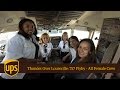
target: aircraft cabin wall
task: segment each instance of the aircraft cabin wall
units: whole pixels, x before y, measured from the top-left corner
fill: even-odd
[[[103,23],[100,36],[99,39],[98,45],[97,48],[97,55],[99,60],[101,61],[105,52],[109,45],[113,42],[118,42],[116,43],[120,42],[120,22],[119,18],[105,18],[103,22]]]

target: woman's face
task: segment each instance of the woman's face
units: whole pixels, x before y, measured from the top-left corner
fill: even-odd
[[[90,44],[88,42],[84,41],[82,42],[81,42],[78,48],[78,53],[79,57],[84,58],[88,56],[91,52],[90,51]]]
[[[74,39],[70,38],[70,46],[73,47],[73,48],[78,46],[78,42]]]
[[[65,42],[68,38],[68,35],[67,34],[63,34],[63,39]]]
[[[42,38],[43,43],[46,44],[49,42],[49,37],[46,35],[45,34]]]
[[[35,31],[35,27],[33,23],[29,21],[27,21],[23,24],[23,28],[24,32],[31,36],[34,32]]]

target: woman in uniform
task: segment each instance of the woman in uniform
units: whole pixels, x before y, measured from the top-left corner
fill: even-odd
[[[79,44],[79,46],[77,50],[78,51],[77,56],[74,61],[73,59],[73,63],[72,61],[71,64],[76,64],[81,63],[79,64],[84,63],[98,63],[96,61],[95,46],[92,40],[90,39],[82,39]],[[89,73],[76,73],[72,74],[68,74],[64,75],[66,79],[87,79],[87,78],[89,75]]]
[[[70,63],[72,63],[75,58],[76,58],[77,50],[77,49],[79,45],[79,41],[77,37],[75,36],[71,36],[69,39],[70,46],[70,50],[68,54],[65,56],[64,56],[62,60],[65,61],[66,61],[67,58],[70,57],[69,62]]]
[[[60,47],[61,55],[61,59],[64,59],[62,58],[68,54],[70,50],[69,49],[69,44],[68,37],[68,33],[66,32],[64,32],[62,36],[62,40],[60,42],[58,46],[59,49]],[[67,63],[67,61],[70,61],[68,60],[62,62]],[[68,57],[67,59],[69,59]]]
[[[6,53],[5,57],[2,62],[3,63],[8,60],[10,59],[14,59],[15,60],[28,62],[35,63],[36,63],[41,60],[39,59],[40,55],[40,51],[39,44],[36,40],[36,36],[34,35],[35,29],[35,23],[30,19],[25,18],[23,19],[19,22],[19,29],[18,33],[7,42],[6,49]],[[23,73],[19,73],[16,75],[12,77],[7,75],[6,73],[2,73],[0,74],[1,78],[8,79],[23,79],[24,75],[26,77],[25,75],[27,74]],[[31,78],[34,76],[34,78],[37,78],[38,74],[36,77],[36,74],[32,74],[32,77]],[[31,76],[31,75],[27,75],[27,76]]]
[[[40,40],[41,40],[40,46],[41,50],[39,51],[41,51],[42,61],[47,63],[49,59],[49,58],[51,55],[51,51],[53,47],[52,43],[50,42],[50,38],[48,34],[47,33],[43,33]]]

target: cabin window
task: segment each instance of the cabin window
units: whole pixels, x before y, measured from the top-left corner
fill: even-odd
[[[90,37],[89,36],[89,32],[87,31],[79,30],[75,29],[73,35],[78,37],[79,40],[86,38]]]
[[[0,41],[6,41],[11,38],[16,34],[16,31],[12,32],[0,33]]]
[[[37,36],[40,37],[42,37],[40,36],[44,33],[48,33],[50,37],[51,36],[62,36],[63,33],[66,32],[68,33],[68,37],[70,37],[71,33],[71,29],[66,29],[68,30],[38,30],[38,32]]]
[[[96,48],[99,40],[100,32],[100,31],[95,31],[95,32],[92,39],[95,45]]]
[[[8,32],[4,33],[0,33],[0,63],[2,61],[5,55],[6,51],[5,50],[6,42],[16,34],[16,32]]]

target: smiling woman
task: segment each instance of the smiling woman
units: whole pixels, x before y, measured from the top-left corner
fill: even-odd
[[[24,18],[26,19],[23,19],[20,21],[18,25],[19,25],[19,26],[18,30],[19,29],[18,33],[15,34],[13,38],[9,39],[6,45],[6,53],[4,58],[2,62],[0,63],[3,63],[9,59],[15,59],[19,61],[23,61],[24,60],[28,62],[32,62],[37,63],[39,60],[40,62],[40,60],[39,56],[40,58],[39,44],[36,39],[36,35],[35,37],[34,32],[36,29],[35,30],[35,25],[34,21],[33,21],[30,19]],[[1,77],[5,79],[23,79],[23,77],[27,74],[23,73],[18,73],[15,77],[11,77],[7,75],[4,73],[0,73]],[[30,77],[32,78],[35,74],[36,75],[35,73],[34,75],[30,76],[32,75],[29,76],[29,75],[25,78]],[[35,78],[37,78],[36,76]]]

